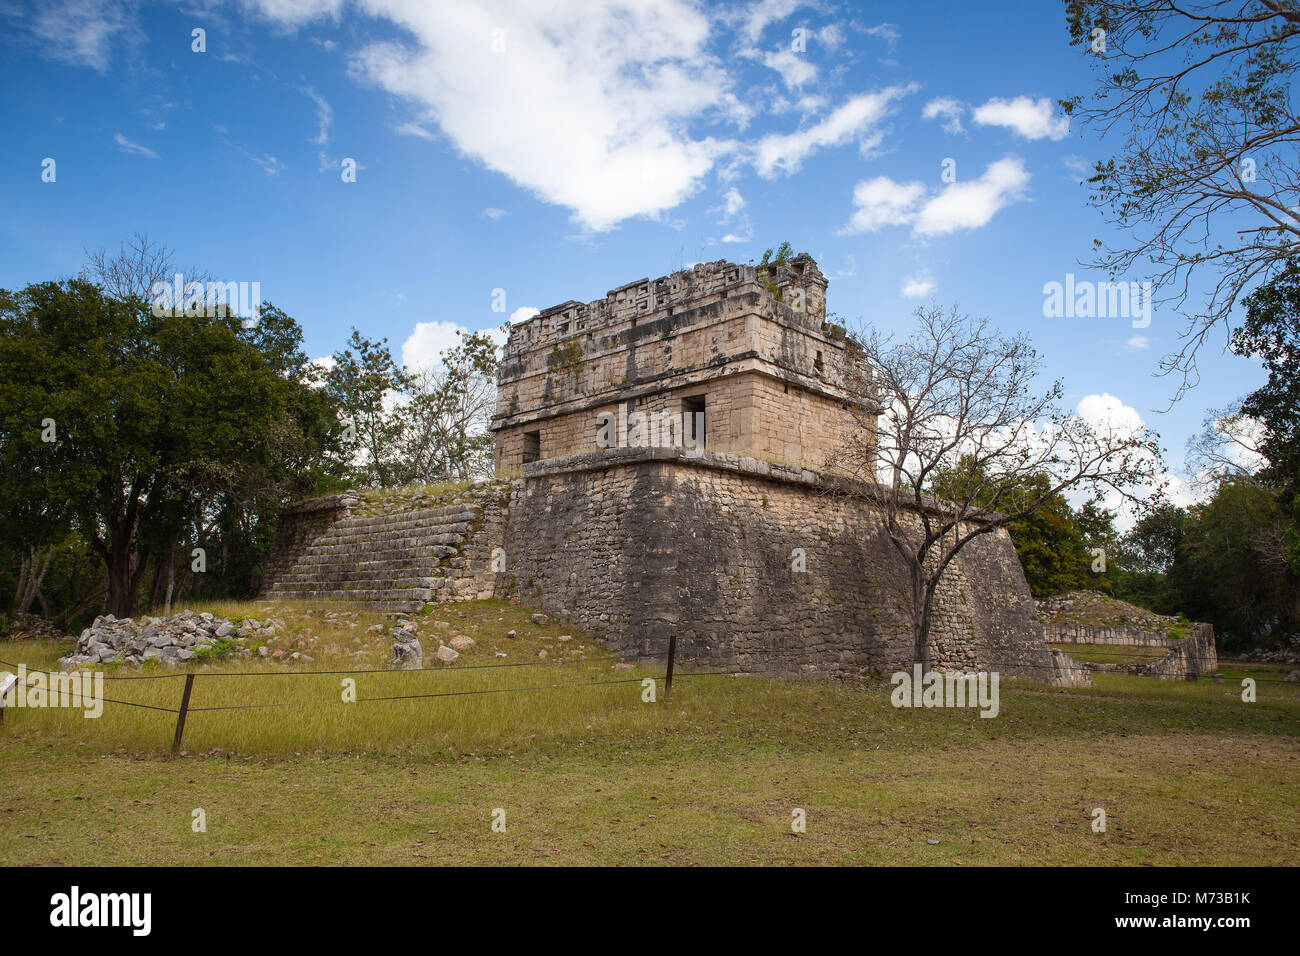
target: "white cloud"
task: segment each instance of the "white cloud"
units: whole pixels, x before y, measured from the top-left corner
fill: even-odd
[[[317,135],[308,141],[319,147],[318,154],[319,170],[323,172],[331,168],[334,164],[328,157],[326,151],[329,141],[333,117],[332,108],[326,100],[315,92],[312,88],[308,87],[303,91],[315,102],[317,109]]]
[[[840,27],[834,24],[827,24],[816,34],[822,45],[830,52],[835,52],[844,43],[845,37],[843,32]]]
[[[761,177],[773,178],[779,173],[790,174],[798,170],[805,159],[819,148],[843,144],[857,137],[866,149],[879,143],[879,138],[867,135],[888,115],[893,101],[913,91],[916,86],[892,86],[880,91],[856,96],[834,110],[822,121],[806,129],[788,134],[771,134],[760,139],[755,150],[755,165]]]
[[[885,176],[859,182],[855,187],[853,195],[854,213],[848,225],[838,232],[841,236],[874,231],[884,226],[906,224],[914,220],[916,203],[925,195],[925,187],[921,182],[898,183]]]
[[[469,334],[470,329],[451,321],[417,322],[412,332],[404,342],[401,350],[402,364],[410,372],[434,368],[440,365],[442,353],[459,344],[461,335]],[[500,347],[504,344],[506,336],[500,329],[495,328],[479,331],[489,337]],[[535,315],[539,311],[520,308],[511,317],[512,322],[520,313],[530,311]],[[316,360],[316,364],[320,365],[326,360]]]
[[[1117,434],[1127,436],[1136,435],[1145,426],[1141,416],[1134,408],[1108,392],[1085,395],[1077,404],[1077,412],[1082,419],[1095,426],[1111,429]]]
[[[132,30],[128,8],[111,0],[64,0],[56,3],[42,3],[32,17],[29,27],[48,55],[63,62],[90,67],[101,72],[108,70],[115,35]]]
[[[740,32],[744,40],[751,45],[759,40],[763,31],[769,24],[786,19],[802,5],[802,0],[759,0],[747,10]]]
[[[245,4],[257,8],[268,17],[289,26],[296,26],[324,16],[337,19],[343,5],[343,0],[245,0]]]
[[[1030,178],[1021,161],[1014,157],[1006,157],[988,166],[980,179],[950,184],[922,208],[915,223],[914,232],[921,236],[942,235],[957,231],[977,228],[987,224],[999,210],[1022,197]]]
[[[1138,350],[1148,348],[1150,344],[1149,339],[1145,336],[1139,335],[1135,335],[1126,340],[1125,346],[1131,350]]]
[[[395,127],[395,131],[401,135],[407,135],[431,141],[436,138],[431,132],[418,123],[413,121],[408,121]]]
[[[901,183],[884,176],[858,182],[853,193],[854,212],[848,224],[838,231],[837,235],[850,235],[874,231],[884,226],[912,224],[914,235],[925,237],[978,228],[988,223],[999,210],[1023,197],[1030,176],[1018,158],[1007,157],[990,165],[979,179],[950,184],[928,198],[926,186],[920,182]]]
[[[951,134],[960,134],[965,132],[961,119],[966,109],[965,104],[960,100],[950,97],[938,97],[926,103],[922,112],[922,118],[926,120],[941,119],[944,132]]]
[[[1019,96],[1012,100],[993,98],[974,110],[973,117],[977,124],[1009,127],[1023,137],[1033,140],[1049,138],[1055,142],[1064,138],[1069,134],[1070,124],[1068,117],[1054,115],[1054,106],[1049,98],[1032,99],[1027,96]]]
[[[897,42],[902,36],[894,24],[888,23],[881,23],[881,24],[868,28],[864,32],[868,35],[885,39],[891,46]]]
[[[483,215],[493,221],[497,221],[508,215],[508,211],[497,207],[489,207],[483,210]]]
[[[539,314],[541,310],[535,307],[522,306],[515,309],[511,314],[509,318],[510,325],[521,323]]]
[[[906,298],[923,298],[933,293],[938,286],[928,272],[923,272],[910,277],[906,277],[899,293]]]
[[[522,0],[492,6],[391,0],[364,0],[365,11],[396,23],[410,35],[406,41],[368,44],[352,61],[353,74],[417,105],[421,121],[435,122],[458,149],[548,201],[570,208],[576,221],[589,230],[604,231],[633,216],[651,216],[675,207],[693,193],[716,162],[733,145],[710,138],[694,139],[684,130],[689,121],[714,113],[725,114],[735,99],[728,74],[707,49],[710,19],[687,0],[592,5],[584,0],[558,0],[545,4]],[[314,5],[283,7],[282,0],[256,0],[268,15],[298,23],[308,16]],[[494,35],[505,44],[499,52],[493,50]],[[418,123],[402,130],[417,136]],[[322,12],[337,8],[317,3]]]
[[[784,47],[764,54],[763,61],[766,66],[778,72],[786,86],[791,89],[797,89],[817,78],[817,67],[804,56],[794,52],[788,48]]]
[[[114,134],[114,140],[123,151],[133,155],[139,155],[155,159],[159,158],[158,154],[151,149],[126,139],[120,132]]]
[[[725,223],[731,220],[746,207],[746,202],[737,188],[731,187],[722,195],[722,201],[719,205],[711,207],[706,211],[708,215],[717,217],[718,223]]]

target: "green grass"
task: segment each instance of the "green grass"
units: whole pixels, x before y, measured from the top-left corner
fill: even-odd
[[[527,610],[493,601],[438,607],[419,621],[427,656],[436,620],[480,641],[456,663],[510,662],[583,653],[583,664],[357,676],[361,698],[397,688],[426,692],[564,683],[560,690],[343,705],[336,675],[284,676],[290,665],[258,663],[263,677],[217,677],[248,663],[200,671],[192,702],[306,700],[294,708],[190,714],[183,757],[166,754],[175,717],[108,705],[97,722],[66,711],[14,710],[0,726],[0,862],[4,864],[604,863],[823,864],[854,863],[1295,864],[1300,862],[1300,827],[1295,810],[1300,767],[1300,686],[1261,681],[1256,704],[1242,703],[1239,683],[1161,681],[1116,674],[1096,675],[1094,688],[1067,689],[1003,680],[999,717],[982,720],[974,710],[898,710],[890,706],[887,680],[850,684],[684,675],[669,702],[642,703],[639,682],[582,688],[580,682],[640,677],[656,670],[613,671],[613,659],[571,627],[531,625]],[[332,623],[281,601],[276,612],[297,643],[316,639],[317,669],[386,656],[389,639],[364,630],[371,611],[335,609]],[[0,657],[35,664],[54,660],[60,647],[19,641],[0,646]],[[176,704],[180,681],[135,681],[129,692]],[[807,810],[807,833],[790,833],[791,810]],[[1092,833],[1089,813],[1106,809],[1108,832]],[[207,812],[207,833],[190,831],[194,808]],[[506,833],[491,830],[493,809],[506,810]],[[320,652],[326,638],[348,652],[338,660]]]
[[[1137,645],[1109,645],[1062,643],[1053,643],[1051,647],[1062,650],[1078,663],[1116,664],[1122,666],[1132,664],[1149,664],[1166,656],[1174,649],[1170,647],[1152,647]]]

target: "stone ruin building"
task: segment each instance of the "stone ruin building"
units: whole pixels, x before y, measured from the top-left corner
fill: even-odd
[[[578,625],[625,656],[663,659],[673,637],[680,657],[708,667],[796,676],[852,676],[910,668],[912,657],[908,580],[867,497],[827,493],[826,463],[853,423],[846,386],[856,354],[840,328],[825,322],[827,281],[811,257],[801,254],[766,271],[724,260],[620,286],[594,302],[565,302],[511,328],[499,377],[495,432],[497,479],[440,497],[415,492],[370,500],[357,492],[304,502],[283,514],[264,587],[266,595],[366,599],[411,611],[430,601],[496,597],[516,599]],[[993,669],[1048,681],[1058,675],[1010,537],[1003,530],[976,538],[953,563],[941,588],[932,635],[932,661],[937,667]]]
[[[702,265],[655,280],[637,280],[591,303],[565,302],[512,328],[499,378],[499,403],[494,425],[498,474],[516,474],[532,462],[586,454],[611,443],[600,437],[601,425],[614,424],[615,447],[700,445],[714,452],[803,467],[823,465],[854,423],[847,411],[846,373],[851,356],[842,328],[825,322],[826,280],[811,257],[802,254],[761,276],[754,268],[725,262]]]

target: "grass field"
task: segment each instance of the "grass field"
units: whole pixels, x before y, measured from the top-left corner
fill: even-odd
[[[656,670],[620,671],[602,648],[569,627],[532,625],[525,610],[494,602],[439,607],[420,621],[428,668],[421,673],[356,673],[358,703],[342,703],[339,676],[318,671],[382,667],[390,639],[366,629],[383,618],[373,612],[276,606],[281,646],[311,648],[309,664],[229,663],[199,673],[191,706],[293,702],[292,707],[190,713],[182,757],[168,755],[175,715],[107,704],[99,721],[65,710],[11,710],[0,730],[0,864],[337,864],[526,863],[819,864],[857,863],[1300,864],[1300,688],[1259,669],[1258,701],[1242,703],[1239,683],[1169,682],[1101,674],[1092,689],[1061,689],[1003,680],[999,717],[982,720],[976,710],[895,710],[887,681],[835,684],[684,674],[669,701],[643,702],[640,679]],[[180,680],[108,681],[106,696],[175,707]],[[67,646],[14,641],[0,646],[0,659],[48,667]],[[429,662],[433,635],[458,633],[479,641],[451,669]],[[522,688],[529,691],[367,702],[366,698]],[[807,832],[791,833],[791,813],[806,810]],[[1092,832],[1093,809],[1106,810],[1107,832]],[[206,833],[191,829],[197,808],[206,814]],[[505,833],[491,829],[496,809],[505,810]],[[213,608],[218,613],[268,613],[262,608]]]

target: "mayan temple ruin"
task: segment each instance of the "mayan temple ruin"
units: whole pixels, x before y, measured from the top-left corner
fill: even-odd
[[[499,375],[495,418],[496,480],[443,496],[401,495],[374,502],[357,493],[307,501],[283,515],[264,591],[272,595],[373,600],[408,611],[431,601],[495,597],[513,599],[574,623],[628,657],[662,658],[672,637],[682,658],[733,670],[797,676],[854,676],[911,667],[908,581],[868,500],[839,478],[830,494],[827,461],[852,426],[845,378],[856,356],[842,329],[826,321],[827,281],[812,258],[802,254],[767,269],[721,261],[619,286],[595,301],[559,304],[512,328]],[[932,635],[932,662],[939,667],[995,667],[1005,673],[1048,679],[1054,668],[1017,555],[1004,529],[975,539],[952,565],[941,588]]]

